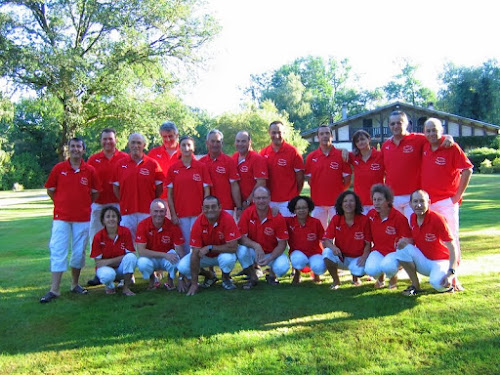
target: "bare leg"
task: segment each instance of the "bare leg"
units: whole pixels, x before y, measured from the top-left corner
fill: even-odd
[[[130,289],[131,280],[132,276],[132,273],[128,273],[124,275],[124,284],[122,292],[124,295],[131,296],[136,295]]]
[[[50,291],[54,294],[58,296],[60,295],[60,285],[63,273],[64,272],[52,272],[52,278],[51,287]]]
[[[292,283],[293,284],[295,285],[300,283],[301,281],[301,271],[297,269],[294,269],[294,275]]]
[[[79,277],[82,269],[72,268],[72,280],[71,289],[72,289],[79,285]]]
[[[329,272],[333,279],[333,286],[340,286],[340,280],[338,274],[338,268],[336,264],[329,259],[324,259],[325,264],[328,271]]]
[[[199,255],[199,251],[193,249],[193,251],[191,254],[190,262],[191,272],[191,285],[187,293],[188,297],[189,296],[195,295],[198,291],[198,276],[200,272],[200,262],[201,260]]]
[[[420,289],[420,285],[415,265],[413,262],[404,262],[400,261],[400,263],[405,271],[406,271],[410,279],[413,286],[418,290]]]

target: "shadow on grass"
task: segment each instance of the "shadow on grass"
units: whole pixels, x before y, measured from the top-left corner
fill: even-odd
[[[349,286],[333,292],[328,285],[314,285],[310,281],[296,287],[286,283],[273,287],[261,282],[253,291],[236,290],[227,292],[217,285],[208,290],[202,290],[197,296],[189,297],[176,292],[156,291],[147,291],[145,281],[141,281],[133,288],[139,294],[129,298],[119,295],[105,296],[102,286],[93,288],[88,296],[77,296],[66,292],[57,300],[45,306],[36,301],[47,290],[39,287],[17,289],[11,293],[5,291],[0,294],[3,336],[19,338],[6,346],[0,344],[1,351],[6,354],[26,353],[43,351],[105,346],[147,340],[190,339],[244,331],[268,331],[295,327],[310,328],[326,324],[335,329],[339,323],[397,314],[417,305],[416,299],[403,297],[398,293],[386,291],[374,291],[371,283],[358,288]],[[244,281],[238,280],[240,289]]]

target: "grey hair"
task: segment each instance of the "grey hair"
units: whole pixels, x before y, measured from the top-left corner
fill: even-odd
[[[213,130],[210,130],[206,137],[207,142],[209,138],[212,134],[219,134],[221,137],[221,141],[225,140],[224,139],[224,136],[222,132],[220,130],[216,129],[211,129]]]
[[[153,207],[153,206],[157,204],[158,203],[160,203],[164,205],[167,210],[167,204],[164,199],[158,198],[157,198],[153,200],[150,205],[150,211]]]
[[[178,135],[178,129],[175,123],[171,121],[165,121],[160,127],[159,131],[161,132],[164,131],[174,131],[176,135],[177,133]]]
[[[137,133],[132,133],[128,138],[128,142],[130,142],[132,138],[136,136],[140,138],[141,138],[142,142],[146,145],[146,141],[145,137],[141,134],[136,132]]]

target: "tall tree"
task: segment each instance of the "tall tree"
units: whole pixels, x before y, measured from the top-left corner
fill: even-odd
[[[466,117],[496,124],[500,124],[500,68],[496,60],[491,60],[478,67],[473,67],[457,66],[453,64],[447,64],[441,76],[441,80],[446,87],[439,92],[439,105],[442,110],[460,115]]]
[[[297,129],[302,130],[328,122],[330,117],[337,120],[341,118],[343,103],[347,105],[350,114],[355,114],[365,109],[363,104],[379,96],[376,92],[357,90],[353,85],[356,81],[351,71],[351,67],[347,59],[339,60],[332,58],[326,60],[320,57],[308,56],[299,58],[289,64],[284,65],[272,72],[251,76],[251,86],[245,91],[251,96],[252,100],[261,103],[267,100],[272,100],[278,109],[289,113],[289,119]]]
[[[168,69],[177,61],[192,63],[199,59],[195,52],[218,32],[218,26],[212,17],[200,11],[201,0],[66,0],[34,1],[0,0],[0,72],[16,85],[36,91],[39,95],[50,94],[57,98],[63,110],[61,125],[62,130],[58,150],[60,159],[64,158],[65,144],[87,121],[87,110],[94,102],[110,101],[128,88],[125,84],[133,74],[140,72],[144,76],[155,75],[159,81],[172,82],[173,78]]]
[[[423,86],[420,80],[417,79],[416,74],[418,70],[418,66],[413,64],[408,60],[404,60],[401,69],[401,73],[395,75],[393,80],[383,87],[388,100],[401,100],[416,106],[424,106],[429,102],[436,102],[436,95],[429,89]]]

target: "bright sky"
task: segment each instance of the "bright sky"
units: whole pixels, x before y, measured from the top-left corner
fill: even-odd
[[[207,0],[209,8],[224,28],[209,49],[209,61],[200,71],[194,87],[186,88],[187,93],[183,95],[186,104],[204,109],[215,115],[228,111],[238,111],[243,95],[241,89],[248,86],[250,74],[258,74],[275,69],[300,57],[309,55],[327,57],[348,58],[354,73],[358,75],[361,87],[371,89],[383,85],[399,72],[401,58],[408,58],[415,64],[419,65],[418,78],[428,87],[437,90],[439,86],[438,75],[447,61],[460,65],[479,65],[491,58],[500,59],[498,4],[490,0],[463,1],[435,0],[404,1],[390,0],[302,0]]]

